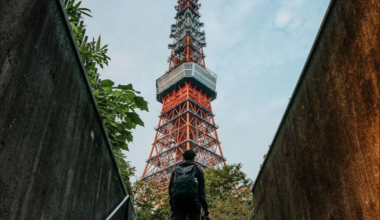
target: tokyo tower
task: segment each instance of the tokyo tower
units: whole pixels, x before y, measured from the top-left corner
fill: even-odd
[[[170,180],[170,176],[175,167],[183,162],[182,157],[183,152],[190,149],[195,151],[197,155],[195,159],[196,164],[202,168],[206,168],[220,166],[224,165],[226,160],[223,155],[217,132],[218,127],[215,123],[211,102],[216,99],[217,94],[216,89],[217,76],[206,68],[203,49],[206,45],[205,39],[206,37],[205,32],[200,29],[205,25],[199,21],[201,16],[199,12],[201,5],[197,0],[179,0],[175,7],[176,13],[176,23],[171,26],[171,31],[170,38],[173,38],[173,43],[168,45],[171,52],[169,59],[169,68],[167,72],[156,81],[157,93],[157,101],[163,104],[157,128],[155,127],[156,133],[150,154],[142,176],[143,181],[154,181],[160,184],[165,190]]]

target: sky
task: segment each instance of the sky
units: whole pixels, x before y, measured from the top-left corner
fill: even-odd
[[[207,46],[204,50],[206,55],[206,66],[218,75],[217,89],[218,97],[212,104],[216,122],[220,127],[217,132],[228,164],[242,163],[244,172],[254,181],[281,120],[316,36],[328,6],[330,0],[199,0],[202,4],[200,11],[202,15],[201,20],[204,24]],[[145,162],[149,155],[155,135],[154,127],[158,125],[158,118],[162,105],[156,101],[156,79],[163,75],[168,68],[167,60],[170,52],[167,46],[172,41],[169,37],[171,24],[175,23],[174,17],[176,0],[83,0],[82,6],[91,9],[93,18],[86,18],[87,30],[86,34],[89,38],[101,36],[103,44],[109,44],[109,55],[112,59],[108,66],[99,71],[102,79],[111,79],[117,84],[132,84],[149,103],[149,112],[138,112],[145,123],[145,127],[138,127],[134,132],[134,143],[129,145],[130,151],[126,153],[127,159],[137,170],[135,180],[140,178],[145,167]]]

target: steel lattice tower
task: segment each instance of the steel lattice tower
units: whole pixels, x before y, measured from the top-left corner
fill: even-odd
[[[165,189],[169,182],[171,173],[177,165],[182,164],[182,153],[186,150],[191,149],[197,152],[196,163],[202,168],[221,166],[225,163],[217,132],[218,127],[215,123],[211,105],[211,101],[216,100],[216,84],[217,76],[205,67],[205,56],[202,48],[206,46],[205,37],[205,32],[200,30],[203,25],[199,20],[201,16],[199,12],[201,5],[197,0],[179,0],[175,7],[176,13],[176,24],[171,25],[171,31],[170,38],[173,38],[173,44],[169,44],[169,49],[171,49],[171,54],[169,58],[169,70],[161,77],[156,81],[157,91],[157,100],[163,104],[158,126],[155,128],[156,134],[154,141],[142,178],[145,181],[156,181]]]

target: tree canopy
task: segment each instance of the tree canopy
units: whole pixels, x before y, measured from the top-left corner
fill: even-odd
[[[234,164],[232,165],[226,165],[221,168],[211,168],[204,170],[206,185],[206,196],[210,208],[212,219],[220,219],[237,220],[246,219],[249,215],[253,207],[252,195],[248,187],[253,183],[242,170],[241,172],[242,164]]]
[[[148,183],[141,181],[137,181],[133,187],[133,196],[135,208],[140,220],[165,220],[170,219],[170,212],[169,197],[167,191],[163,191],[161,187],[157,183],[153,182]]]

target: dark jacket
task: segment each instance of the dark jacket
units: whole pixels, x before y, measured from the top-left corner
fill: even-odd
[[[208,206],[205,193],[205,183],[203,171],[192,161],[187,160],[182,164],[178,166],[185,167],[192,165],[195,165],[196,171],[196,176],[198,183],[198,196],[192,200],[186,201],[181,201],[177,199],[177,200],[172,197],[172,191],[174,175],[174,171],[173,171],[169,185],[169,193],[170,199],[171,211],[177,211],[179,210],[189,212],[200,212],[201,205],[203,209],[203,210],[207,211],[208,210]]]

